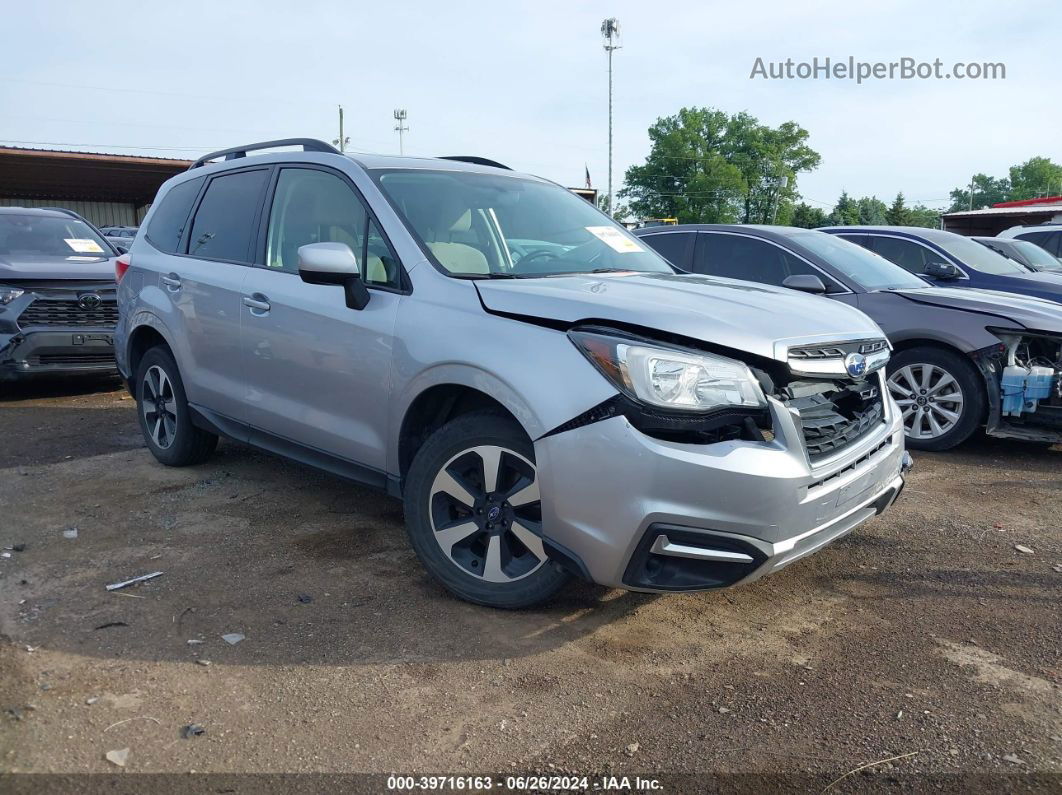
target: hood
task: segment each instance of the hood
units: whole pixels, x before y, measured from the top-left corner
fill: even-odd
[[[859,310],[839,302],[790,290],[746,282],[691,274],[621,273],[560,276],[521,280],[475,281],[485,308],[497,312],[571,323],[582,321],[611,321],[654,329],[786,362],[786,350],[789,345],[886,337],[878,326]]]
[[[113,258],[102,256],[71,256],[67,257],[32,255],[0,255],[0,285],[9,280],[23,281],[34,280],[79,280],[114,281],[115,277],[114,262]]]
[[[1048,290],[1056,292],[1062,292],[1062,274],[1056,272],[1034,271],[1029,271],[1025,272],[1004,274],[1006,278],[1019,280],[1023,282],[1029,282],[1031,286],[1040,286]]]
[[[979,313],[1012,321],[1026,328],[1062,332],[1062,306],[1054,301],[1007,292],[972,288],[931,288],[889,291],[907,299],[922,304]]]

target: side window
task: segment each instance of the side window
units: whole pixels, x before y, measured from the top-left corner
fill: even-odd
[[[869,235],[861,234],[838,234],[837,237],[868,249],[872,248]]]
[[[361,259],[363,280],[368,284],[386,286],[396,288],[400,286],[400,270],[397,262],[375,221],[370,219],[368,225],[368,232],[366,238],[366,252],[365,257]]]
[[[280,171],[270,213],[267,234],[266,267],[293,273],[298,272],[298,247],[312,243],[337,242],[348,245],[357,258],[364,281],[369,284],[395,287],[399,285],[399,268],[384,238],[368,214],[360,199],[346,182],[336,175],[316,169],[286,168]]]
[[[872,240],[872,250],[908,271],[915,274],[924,274],[926,263],[933,258],[933,254],[923,246],[915,242],[894,237],[874,236]],[[937,260],[943,260],[943,256],[937,256]]]
[[[836,288],[835,284],[809,264],[772,243],[742,235],[715,233],[700,233],[693,268],[694,272],[779,286],[790,275],[808,274],[820,276],[829,288]]]
[[[155,211],[146,231],[146,238],[158,249],[167,253],[175,253],[178,249],[183,231],[194,201],[200,191],[204,178],[200,177],[177,184],[168,191]]]
[[[696,234],[689,232],[664,232],[645,236],[640,239],[676,267],[689,271],[692,252],[692,244]]]
[[[193,220],[187,253],[192,256],[245,263],[251,261],[251,241],[255,236],[254,220],[269,173],[268,169],[262,169],[224,175],[213,178],[210,182]]]
[[[1016,239],[1023,240],[1034,243],[1055,256],[1061,256],[1059,247],[1062,242],[1062,233],[1057,232],[1053,233],[1047,232],[1033,232],[1017,235]]]

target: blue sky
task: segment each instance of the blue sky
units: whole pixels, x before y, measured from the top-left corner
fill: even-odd
[[[1062,5],[1056,2],[881,2],[863,9],[848,0],[740,3],[462,2],[439,3],[288,2],[58,2],[42,0],[6,7],[0,38],[0,143],[35,142],[101,151],[187,156],[250,141],[290,136],[336,137],[336,105],[344,104],[351,150],[398,152],[392,109],[408,108],[407,154],[480,154],[570,185],[581,185],[585,162],[597,187],[604,187],[607,169],[606,63],[598,28],[604,16],[620,18],[623,48],[616,54],[615,169],[617,176],[648,153],[647,126],[684,105],[709,105],[731,112],[746,110],[770,125],[793,119],[807,129],[823,165],[798,181],[802,195],[821,206],[831,205],[841,190],[889,199],[898,191],[936,206],[975,171],[1004,176],[1007,166],[1039,154],[1062,162],[1062,111],[1057,84]],[[1006,81],[750,81],[753,61],[809,60],[816,56],[881,62],[901,59],[1004,62]]]

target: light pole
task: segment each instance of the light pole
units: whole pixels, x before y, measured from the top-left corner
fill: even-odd
[[[333,140],[332,144],[337,146],[341,152],[345,152],[345,146],[350,143],[350,138],[345,136],[344,135],[344,113],[342,105],[338,106],[339,118],[339,137]]]
[[[614,18],[607,18],[602,22],[600,30],[604,40],[603,45],[608,57],[608,212],[611,217],[615,217],[615,210],[613,198],[613,94],[612,59],[613,51],[620,48],[619,40],[620,30],[618,20]]]
[[[408,126],[403,125],[408,115],[406,109],[395,109],[393,112],[393,116],[396,122],[394,130],[398,132],[399,137],[400,155],[404,154],[403,133],[409,130]]]

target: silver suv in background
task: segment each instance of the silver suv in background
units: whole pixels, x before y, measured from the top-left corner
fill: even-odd
[[[647,591],[698,590],[750,581],[817,550],[888,507],[900,492],[909,460],[903,450],[903,422],[882,381],[889,350],[880,328],[856,309],[785,289],[682,274],[587,202],[553,183],[474,158],[428,159],[343,155],[322,142],[299,138],[210,154],[164,185],[133,244],[119,288],[118,362],[136,398],[146,445],[160,462],[178,467],[206,460],[221,434],[384,490],[404,500],[409,540],[423,564],[448,590],[472,602],[510,608],[534,604],[552,595],[572,572],[604,585]],[[286,144],[304,151],[247,155]]]
[[[0,207],[0,382],[39,375],[103,374],[115,372],[113,337],[118,315],[116,302],[115,261],[118,252],[86,221],[70,210],[12,207]]]

